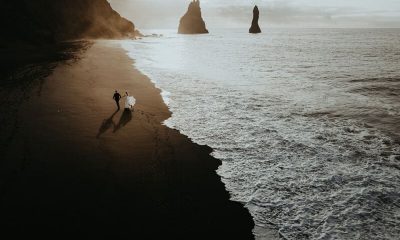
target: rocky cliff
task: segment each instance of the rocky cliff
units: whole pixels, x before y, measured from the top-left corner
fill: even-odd
[[[119,38],[132,37],[136,35],[135,27],[133,23],[121,17],[117,12],[113,10],[107,0],[0,0],[1,5],[0,23],[2,39],[0,41],[10,41],[25,42],[44,43],[83,38]]]
[[[261,30],[258,23],[259,19],[259,10],[257,6],[255,6],[253,10],[253,17],[252,24],[249,30],[249,33],[261,33]]]
[[[201,34],[208,33],[208,30],[206,29],[206,25],[203,19],[202,18],[200,5],[200,1],[198,0],[193,0],[189,5],[188,9],[184,16],[180,19],[179,30],[178,28],[178,33],[183,34]]]

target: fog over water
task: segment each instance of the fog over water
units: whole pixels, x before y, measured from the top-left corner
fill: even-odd
[[[376,27],[400,27],[400,1],[394,0],[326,0],[322,1],[318,0],[201,0],[201,4],[204,18],[209,28],[246,27],[251,20],[251,10],[256,3],[259,7],[261,12],[261,25],[265,27]],[[124,16],[133,21],[140,29],[157,28],[176,28],[180,18],[186,10],[189,0],[109,0],[114,8]]]

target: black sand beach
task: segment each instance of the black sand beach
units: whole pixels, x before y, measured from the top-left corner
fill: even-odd
[[[79,60],[69,61],[58,65],[50,76],[46,77],[40,85],[40,94],[36,94],[39,86],[32,86],[28,95],[17,96],[1,106],[2,115],[18,103],[14,121],[3,122],[15,126],[15,131],[2,143],[0,185],[0,209],[2,221],[1,230],[3,234],[12,234],[13,239],[24,237],[36,237],[57,239],[76,237],[90,239],[157,239],[163,238],[182,239],[252,239],[253,220],[242,204],[230,201],[228,193],[216,172],[220,161],[210,156],[211,148],[192,143],[189,138],[161,124],[172,115],[162,100],[159,90],[155,88],[148,78],[132,67],[132,62],[115,41],[98,41],[81,55]],[[137,99],[134,112],[117,111],[111,96],[116,88],[123,93],[127,91]],[[1,129],[10,129],[13,127],[3,125]]]

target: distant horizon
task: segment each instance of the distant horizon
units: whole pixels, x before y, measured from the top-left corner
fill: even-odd
[[[261,26],[262,33],[260,34],[268,34],[269,30],[273,31],[274,30],[314,30],[318,29],[325,30],[392,30],[400,30],[400,27],[387,27],[383,28],[371,27],[361,27],[357,28],[353,27],[279,27],[275,26],[269,27],[263,27]],[[161,34],[165,33],[166,30],[168,33],[173,32],[178,34],[177,29],[178,28],[138,28],[138,31],[145,35],[157,34]],[[211,35],[216,32],[224,30],[231,30],[235,31],[240,30],[244,34],[249,34],[248,32],[248,28],[244,27],[218,27],[214,28],[212,27],[208,27],[209,33]]]
[[[263,29],[400,29],[400,27],[349,27],[336,27],[332,26],[318,27],[310,27],[306,26],[302,27],[288,26],[269,26],[265,27],[259,26]],[[141,30],[175,30],[178,28],[169,27],[165,27],[163,28],[138,28],[139,32]],[[206,27],[209,29],[248,29],[248,26],[247,28],[243,26],[237,27]]]
[[[292,0],[288,1],[282,0],[254,0],[250,1],[238,0],[200,0],[203,17],[208,28],[248,28],[252,17],[252,9],[254,5],[258,5],[260,12],[260,25],[265,28],[384,28],[400,28],[400,1],[390,0],[383,0],[379,2],[371,0],[354,0],[350,1],[340,0],[327,0],[322,2],[315,0]],[[153,28],[166,29],[177,28],[179,23],[180,18],[184,13],[190,0],[150,0],[146,1],[132,0],[108,0],[111,4],[113,8],[123,16],[134,22],[138,29],[155,29]]]

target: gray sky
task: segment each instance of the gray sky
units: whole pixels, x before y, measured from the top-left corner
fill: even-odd
[[[261,27],[400,27],[400,0],[200,0],[202,9],[203,17],[209,29],[221,27],[249,27],[252,15],[252,9],[255,4],[259,6],[261,14],[260,19],[260,23]],[[188,4],[191,0],[109,0],[115,10],[125,17],[133,21],[139,29],[176,28],[179,22],[179,18],[185,13]]]

